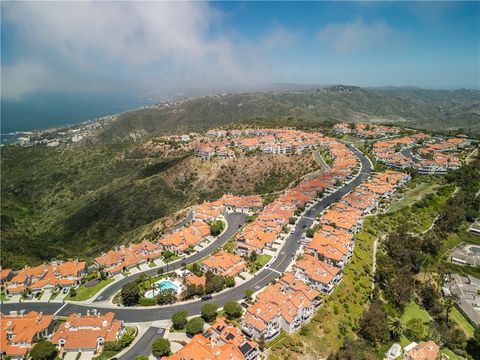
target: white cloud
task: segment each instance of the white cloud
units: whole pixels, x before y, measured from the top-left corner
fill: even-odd
[[[19,100],[24,94],[43,89],[45,89],[45,84],[51,84],[54,78],[49,69],[42,65],[42,64],[27,60],[22,60],[14,65],[2,65],[2,69],[1,73],[2,77],[2,97],[12,100]]]
[[[135,79],[139,83],[152,83],[151,78],[159,78],[159,86],[164,86],[162,79],[175,82],[179,86],[226,84],[230,82],[242,84],[267,80],[268,67],[249,55],[242,46],[225,37],[211,35],[209,31],[212,24],[223,16],[209,4],[197,2],[13,2],[4,2],[2,6],[2,22],[14,28],[18,45],[16,57],[9,66],[2,65],[2,71],[5,75],[2,88],[2,97],[16,99],[34,91],[63,87],[67,84],[74,87],[96,87],[105,79],[119,77]],[[53,73],[62,78],[62,82],[51,78]]]
[[[299,33],[291,31],[284,27],[277,24],[272,30],[261,39],[261,44],[269,48],[283,48],[288,47],[294,44],[299,41],[301,37]]]
[[[355,20],[355,21],[347,23],[335,23],[328,25],[318,33],[318,39],[323,43],[333,47],[338,53],[351,53],[370,49],[383,44],[387,39],[391,33],[391,29],[383,22],[378,22],[370,24],[366,24],[360,19]]]

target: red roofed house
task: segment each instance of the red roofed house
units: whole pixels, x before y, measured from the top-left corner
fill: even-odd
[[[167,357],[162,357],[162,360],[168,359],[171,360],[215,360],[213,359],[222,360],[244,360],[245,358],[240,351],[235,345],[229,343],[225,343],[221,345],[217,345],[213,340],[208,339],[201,334],[197,334],[192,338],[188,344],[174,354]]]
[[[228,253],[224,251],[220,251],[203,261],[202,266],[202,271],[206,272],[210,270],[217,275],[228,276],[234,277],[246,269],[246,264],[244,260],[240,256]]]
[[[405,348],[405,355],[404,360],[437,360],[439,352],[439,346],[435,342],[431,341],[423,341],[417,344],[416,343],[412,343]]]
[[[0,313],[0,340],[2,359],[4,354],[12,359],[25,359],[28,351],[37,341],[48,336],[53,327],[53,316],[32,311],[26,314],[23,313],[11,312],[10,315],[4,315]]]
[[[341,268],[326,263],[310,255],[305,255],[304,258],[296,262],[293,269],[294,274],[300,279],[306,281],[309,285],[322,292],[329,295],[333,292],[334,286],[340,282],[342,278]]]
[[[258,354],[257,345],[254,341],[250,340],[236,327],[222,317],[217,319],[215,323],[205,331],[205,337],[209,338],[212,342],[218,345],[231,344],[238,348],[246,360],[251,360],[256,359]]]
[[[9,281],[13,276],[13,274],[12,269],[4,269],[0,268],[0,284],[3,284]]]
[[[111,312],[101,315],[95,311],[93,314],[88,313],[84,316],[76,313],[71,314],[65,323],[63,323],[53,335],[51,341],[56,344],[61,352],[68,353],[76,353],[80,352],[85,353],[98,354],[102,352],[104,343],[110,341],[118,341],[124,332],[124,328],[123,321],[118,320],[114,320],[114,313]]]

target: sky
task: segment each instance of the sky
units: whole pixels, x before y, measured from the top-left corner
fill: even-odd
[[[480,2],[85,2],[19,2],[1,1],[1,80],[2,100],[21,101],[30,96],[43,93],[60,93],[161,92],[190,87],[201,88],[247,86],[275,83],[324,84],[343,84],[363,86],[416,86],[435,89],[480,88]]]

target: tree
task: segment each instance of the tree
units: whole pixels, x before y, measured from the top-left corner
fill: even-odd
[[[77,295],[76,289],[72,287],[73,288],[70,288],[69,292],[69,296],[72,298],[76,297]]]
[[[223,309],[227,318],[231,320],[234,319],[241,317],[242,313],[242,307],[236,302],[231,301],[233,302],[228,302],[224,305]]]
[[[197,263],[193,263],[191,267],[191,272],[198,276],[200,276],[202,275],[202,271],[200,265]]]
[[[452,309],[455,305],[457,303],[458,297],[457,295],[453,294],[451,296],[447,296],[444,298],[444,302],[443,302],[446,314],[446,322],[448,325],[449,321],[449,316]]]
[[[225,286],[230,288],[235,286],[235,280],[234,278],[230,276],[226,276],[225,279]]]
[[[187,322],[187,319],[188,315],[187,311],[178,311],[180,312],[176,312],[172,317],[172,325],[175,330],[180,330],[184,328]]]
[[[55,345],[50,342],[45,340],[41,340],[35,345],[31,349],[29,354],[31,359],[34,360],[54,360],[58,352]]]
[[[204,320],[200,317],[196,317],[188,321],[185,328],[187,334],[191,336],[193,336],[196,334],[202,333],[203,331]]]
[[[170,261],[171,258],[176,254],[171,251],[167,250],[166,250],[162,252],[162,257],[163,257],[165,261]]]
[[[169,340],[165,338],[159,337],[153,342],[152,347],[152,351],[153,355],[159,358],[159,357],[166,356],[170,355],[171,351],[170,345],[170,341]]]
[[[223,221],[219,220],[216,220],[209,223],[210,229],[210,234],[213,236],[218,236],[224,229],[225,225]]]
[[[189,298],[194,297],[194,296],[203,294],[205,290],[203,286],[202,285],[188,284],[187,285],[185,293],[185,298]]]
[[[413,277],[409,274],[402,274],[395,277],[386,288],[385,291],[386,296],[390,302],[398,308],[398,309],[403,310],[406,305],[410,302],[413,295],[414,289],[414,281]]]
[[[359,332],[362,337],[366,340],[371,343],[381,342],[385,342],[389,340],[389,330],[387,324],[387,316],[380,303],[374,302],[370,306],[363,314],[360,323],[360,328]]]
[[[205,275],[206,279],[205,284],[205,291],[208,295],[209,294],[223,290],[225,286],[225,278],[222,276],[214,274],[213,272],[209,270]]]
[[[425,327],[422,320],[418,318],[414,318],[409,320],[406,324],[406,333],[408,338],[416,341],[420,341],[424,339],[425,333]]]
[[[208,303],[210,304],[204,304],[201,308],[201,316],[205,321],[206,322],[211,322],[215,320],[216,319],[218,306],[214,304]]]
[[[263,333],[262,333],[258,341],[259,350],[263,352],[265,348],[266,344],[265,338]]]
[[[250,301],[252,298],[252,294],[253,296],[254,291],[250,289],[246,289],[248,290],[245,290],[245,297],[247,301]]]
[[[172,289],[167,289],[160,291],[158,295],[156,297],[156,303],[160,305],[170,304],[176,301],[176,291]]]
[[[140,297],[140,290],[138,284],[135,282],[131,282],[124,285],[121,290],[121,294],[122,302],[124,306],[132,306],[138,304]]]
[[[469,354],[476,360],[480,360],[480,326],[475,329],[473,336],[467,341],[467,345],[466,349]]]
[[[391,319],[389,323],[389,331],[393,340],[399,340],[404,331],[404,328],[402,323],[400,319]]]

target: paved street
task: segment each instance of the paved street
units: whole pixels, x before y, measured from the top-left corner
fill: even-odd
[[[349,144],[346,144],[361,161],[362,169],[355,179],[342,187],[336,192],[325,197],[312,207],[310,215],[302,217],[296,226],[294,233],[288,237],[275,260],[271,264],[270,268],[265,268],[259,272],[251,279],[229,290],[213,296],[212,303],[222,306],[228,301],[236,301],[242,299],[247,289],[258,290],[267,285],[273,279],[277,278],[288,266],[292,260],[292,255],[299,249],[298,241],[304,231],[304,225],[307,227],[311,225],[316,215],[366,180],[372,170],[371,163],[362,153]],[[116,318],[129,322],[139,322],[169,319],[176,311],[185,310],[191,315],[200,313],[200,309],[204,302],[200,300],[187,303],[159,307],[139,308],[109,307],[103,304],[89,304],[83,305],[67,304],[59,311],[59,315],[66,316],[73,312],[85,313],[87,309],[95,308],[102,312],[112,311],[116,314]],[[42,303],[3,304],[2,311],[25,309],[41,311],[45,313],[52,313],[60,308],[62,304]],[[229,220],[229,231],[234,232],[239,224],[243,224],[244,218],[235,220]],[[210,245],[206,250],[207,254],[211,252],[210,246],[221,247],[222,240]],[[224,243],[230,237],[225,234]],[[109,297],[117,291],[109,292]],[[133,277],[129,278],[126,282],[131,281]],[[199,259],[205,255],[198,255]],[[239,214],[227,214],[234,216]]]
[[[151,352],[151,348],[153,341],[159,337],[163,337],[164,333],[165,333],[165,329],[156,327],[150,327],[138,341],[124,354],[119,357],[118,356],[118,360],[131,360],[135,358],[140,355],[144,355],[148,356]]]
[[[163,271],[167,272],[181,268],[183,263],[193,263],[207,256],[225,244],[228,240],[245,222],[247,214],[242,213],[232,213],[224,215],[228,225],[227,230],[214,241],[200,251],[186,259],[182,259],[171,263],[162,267]],[[101,291],[94,300],[93,302],[104,302],[115,295],[125,284],[134,280],[141,276],[141,274],[147,275],[156,275],[160,268],[153,268],[145,271],[136,273],[126,277],[112,284]]]

